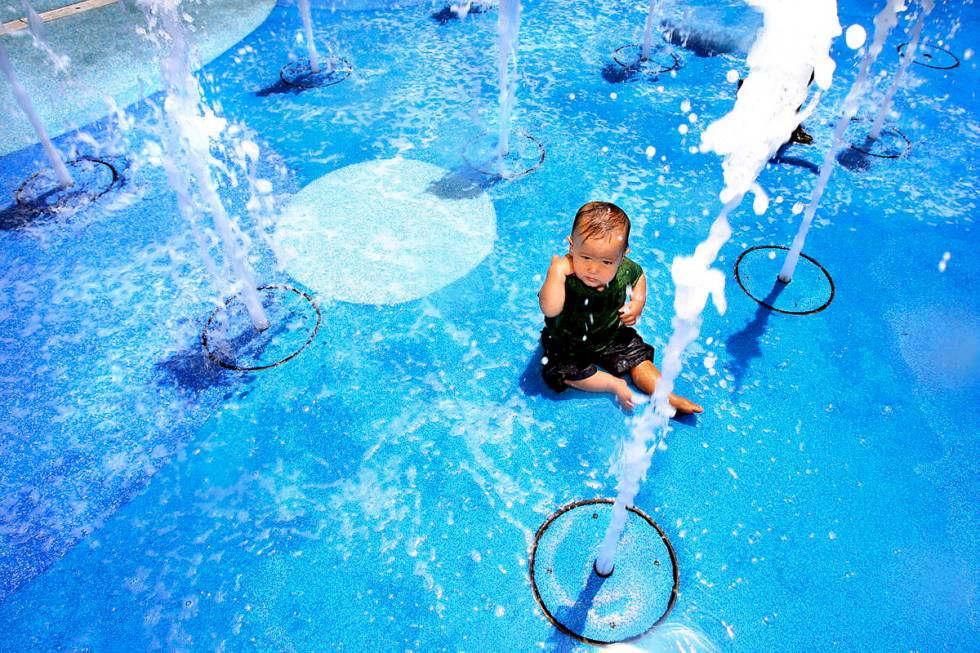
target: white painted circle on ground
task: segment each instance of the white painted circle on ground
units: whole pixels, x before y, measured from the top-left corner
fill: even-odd
[[[497,233],[494,205],[475,181],[431,164],[405,159],[389,159],[358,163],[332,172],[306,186],[288,203],[277,225],[277,238],[290,254],[286,263],[287,272],[322,297],[363,304],[388,304],[408,301],[431,294],[470,273],[490,252]]]

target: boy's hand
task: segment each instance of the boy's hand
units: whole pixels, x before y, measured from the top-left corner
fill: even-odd
[[[634,326],[637,322],[643,310],[643,304],[634,300],[629,302],[619,310],[619,316],[624,325],[629,326]]]
[[[622,379],[615,379],[619,382],[614,385],[613,390],[618,402],[623,409],[628,411],[632,411],[636,405],[637,401],[629,385]]]
[[[573,274],[573,269],[571,256],[569,253],[564,255],[556,255],[552,257],[549,272],[557,274],[563,277],[569,276]]]

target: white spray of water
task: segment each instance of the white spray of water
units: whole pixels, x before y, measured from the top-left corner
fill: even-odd
[[[498,67],[499,89],[499,121],[498,155],[502,157],[510,152],[509,144],[510,119],[516,100],[517,69],[518,63],[516,48],[520,26],[521,0],[501,0],[498,9]]]
[[[262,330],[270,327],[245,252],[246,238],[228,214],[218,194],[212,171],[215,162],[210,150],[211,140],[216,140],[225,128],[225,121],[217,116],[202,100],[200,87],[191,70],[185,32],[174,0],[140,0],[151,25],[159,24],[166,33],[169,41],[169,51],[160,60],[162,78],[168,95],[163,103],[169,129],[165,140],[169,161],[165,163],[168,179],[177,194],[179,210],[193,227],[196,223],[197,212],[191,189],[191,180],[213,220],[214,226],[221,240],[226,259],[233,273],[235,288],[247,310],[255,329]],[[207,250],[203,239],[195,228],[195,236],[202,251]],[[208,255],[204,260],[212,274],[218,271]]]
[[[831,146],[826,152],[817,181],[804,214],[799,231],[796,235],[778,276],[779,281],[787,284],[791,281],[815,213],[834,166],[835,158],[843,143],[843,136],[852,118],[856,115],[859,104],[868,84],[870,67],[883,49],[883,45],[891,30],[897,23],[897,14],[905,9],[904,0],[888,0],[887,5],[874,17],[875,32],[872,44],[862,59],[857,78],[842,103],[841,113],[834,129]]]
[[[668,400],[682,367],[682,355],[689,344],[698,338],[702,320],[701,314],[710,297],[720,315],[726,311],[723,271],[711,267],[732,232],[727,218],[750,189],[760,189],[754,181],[767,162],[816,104],[816,98],[804,112],[796,111],[805,99],[811,75],[821,89],[829,88],[835,65],[828,52],[833,38],[841,34],[835,0],[814,0],[805,4],[784,0],[749,0],[764,13],[764,25],[748,57],[750,71],[731,112],[708,126],[702,136],[702,150],[722,154],[725,186],[720,195],[724,205],[705,239],[690,257],[675,257],[670,272],[675,285],[673,332],[665,349],[661,375],[651,402],[632,422],[630,440],[625,444],[618,463],[619,477],[611,521],[597,555],[596,569],[605,576],[614,569],[614,557],[627,519],[627,507],[632,505],[656,449],[664,447],[671,417],[676,413]],[[766,204],[763,193],[758,204]]]
[[[820,96],[816,94],[805,108],[797,110],[806,99],[811,74],[819,89],[828,89],[836,65],[829,53],[830,42],[842,32],[837,16],[835,0],[817,0],[801,3],[784,0],[748,0],[764,13],[764,25],[747,58],[750,73],[743,83],[732,111],[710,125],[702,134],[701,152],[712,151],[724,157],[723,167],[725,184],[720,200],[725,203],[745,194],[768,161],[815,108]]]
[[[894,97],[910,64],[914,58],[925,19],[934,8],[934,0],[920,0],[921,6],[921,12],[911,32],[911,37],[902,54],[899,68],[887,92],[880,109],[873,123],[870,136],[873,140],[878,138],[886,118],[891,108]]]
[[[51,166],[54,170],[60,185],[66,188],[72,186],[74,182],[58,151],[51,141],[26,92],[19,82],[11,64],[5,45],[0,40],[0,69],[10,85],[14,98],[34,129]],[[1,38],[6,31],[0,31]]]
[[[302,19],[304,27],[305,38],[307,45],[310,64],[313,73],[320,73],[320,68],[319,59],[314,40],[313,25],[310,4],[309,0],[299,0],[299,9]]]
[[[653,28],[655,23],[655,19],[659,11],[662,0],[650,0],[650,2],[645,26],[644,37],[641,54],[641,60],[645,61],[648,60],[652,42]]]

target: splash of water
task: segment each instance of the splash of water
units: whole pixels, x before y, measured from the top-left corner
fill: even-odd
[[[843,136],[852,118],[856,115],[860,101],[866,90],[871,66],[883,49],[883,45],[891,30],[897,23],[897,14],[906,8],[903,0],[889,0],[885,7],[874,17],[875,32],[872,44],[868,49],[861,61],[858,75],[842,104],[841,114],[833,132],[831,147],[827,150],[814,188],[804,214],[799,231],[796,235],[778,276],[778,281],[790,284],[815,213],[834,166],[835,158],[843,143]]]
[[[790,137],[793,132],[816,108],[821,93],[816,93],[807,106],[798,110],[807,98],[810,76],[821,90],[829,88],[836,65],[829,53],[830,42],[842,32],[837,16],[835,0],[803,3],[793,3],[776,0],[749,0],[750,4],[764,13],[764,25],[747,58],[750,72],[739,91],[733,110],[710,125],[702,134],[701,152],[713,151],[724,157],[723,168],[725,185],[720,197],[724,204],[748,191],[767,162]]]
[[[719,653],[719,648],[709,638],[706,634],[694,626],[677,623],[667,622],[657,627],[650,635],[646,636],[639,642],[613,644],[605,650],[611,653]]]
[[[65,188],[71,187],[74,182],[60,154],[51,141],[25,90],[19,82],[11,64],[5,45],[0,40],[0,69],[10,85],[14,98],[34,129],[51,166],[54,170],[60,185]],[[3,30],[0,35],[6,34]]]
[[[648,12],[645,25],[644,37],[642,46],[641,57],[642,62],[648,60],[652,42],[653,29],[655,22],[655,18],[659,11],[663,0],[650,0]]]
[[[703,310],[710,297],[720,315],[726,311],[724,272],[711,267],[732,232],[727,218],[748,191],[755,188],[763,196],[755,181],[765,164],[815,106],[816,97],[805,111],[796,111],[806,97],[810,74],[821,89],[829,88],[835,64],[829,54],[832,39],[841,33],[834,0],[824,0],[800,5],[779,0],[749,0],[764,12],[764,25],[748,57],[750,72],[731,112],[710,125],[702,135],[701,151],[712,150],[724,156],[723,166],[725,186],[720,195],[724,205],[705,240],[697,246],[692,256],[675,258],[670,269],[675,288],[673,331],[665,350],[661,372],[652,400],[632,422],[630,440],[625,444],[619,461],[619,481],[611,521],[597,555],[596,570],[604,576],[612,572],[616,550],[625,525],[628,506],[632,505],[656,449],[663,448],[670,429],[669,421],[676,411],[668,401],[681,370],[684,350],[699,336]]]
[[[210,150],[211,142],[219,137],[225,128],[225,121],[217,116],[202,100],[200,87],[191,70],[185,30],[175,4],[170,0],[140,0],[151,26],[159,26],[165,33],[170,46],[167,55],[160,58],[161,74],[167,93],[164,105],[168,128],[164,139],[168,156],[161,157],[170,183],[177,195],[179,211],[192,227],[207,268],[220,282],[222,278],[209,254],[203,238],[196,226],[198,212],[191,188],[195,189],[212,219],[223,246],[225,257],[233,273],[235,290],[245,305],[255,330],[264,330],[270,325],[262,305],[245,249],[246,239],[223,205],[212,172],[215,162]]]
[[[498,11],[498,67],[499,89],[499,121],[498,154],[501,158],[510,152],[509,142],[510,120],[516,100],[517,69],[518,61],[516,49],[520,25],[521,4],[519,0],[500,0]]]
[[[299,10],[303,21],[305,37],[307,44],[309,60],[312,72],[316,74],[320,72],[320,68],[319,59],[314,40],[312,17],[310,4],[309,0],[299,0]]]
[[[891,108],[894,97],[915,54],[919,41],[925,18],[930,14],[934,7],[934,0],[920,0],[922,9],[916,22],[911,32],[911,37],[902,54],[900,65],[882,103],[881,107],[873,123],[869,138],[875,139],[879,137],[886,118]]]

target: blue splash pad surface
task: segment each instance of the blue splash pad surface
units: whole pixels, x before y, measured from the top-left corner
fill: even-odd
[[[601,9],[530,4],[524,14],[517,123],[549,148],[544,167],[515,183],[479,183],[494,203],[498,234],[492,253],[467,276],[418,300],[379,306],[320,299],[325,320],[315,341],[289,364],[257,375],[240,375],[207,366],[197,341],[214,295],[159,168],[129,163],[124,198],[74,216],[3,231],[3,518],[0,650],[510,650],[576,650],[537,610],[527,576],[527,555],[537,527],[562,504],[616,492],[607,468],[628,428],[611,400],[570,391],[555,397],[539,380],[537,287],[579,204],[598,197],[618,202],[633,219],[632,257],[645,267],[652,289],[640,332],[661,351],[670,329],[669,262],[702,239],[718,207],[720,161],[690,152],[701,126],[728,110],[735,94],[724,73],[744,66],[741,55],[700,58],[684,50],[677,76],[610,84],[600,74],[624,36],[642,25],[643,13],[615,3]],[[722,318],[709,311],[678,388],[707,406],[704,416],[675,422],[666,451],[658,452],[636,503],[663,527],[678,555],[680,594],[668,625],[635,645],[649,651],[696,631],[722,650],[976,650],[978,642],[977,571],[980,304],[976,233],[977,70],[971,59],[949,72],[912,67],[912,88],[899,96],[900,126],[914,144],[909,157],[889,162],[849,158],[835,171],[805,251],[831,272],[838,292],[827,310],[804,318],[769,313],[740,291],[730,273],[739,253],[752,245],[789,243],[799,218],[789,209],[808,195],[832,125],[808,122],[818,146],[792,148],[759,179],[776,201],[763,217],[741,206],[720,264],[729,274],[729,311]],[[293,93],[274,86],[299,25],[293,8],[278,6],[261,28],[204,70],[210,96],[256,132],[282,205],[309,183],[347,165],[399,155],[443,167],[469,192],[460,152],[480,131],[470,112],[492,123],[494,108],[493,14],[438,26],[423,10],[333,12],[316,4],[317,30],[354,63],[353,78],[328,89]],[[0,184],[7,198],[38,164],[39,148],[0,159]],[[962,34],[976,33],[976,8],[937,8],[932,38],[944,38],[959,14]],[[829,121],[852,76],[851,54],[838,45],[839,76],[820,113]],[[685,98],[700,118],[686,137],[678,133]],[[868,22],[872,11],[843,5],[841,23]],[[302,285],[263,263],[262,280]],[[895,34],[880,64],[895,71]],[[108,139],[118,132],[107,122],[86,130]],[[126,136],[134,150],[145,140],[138,128]],[[226,188],[230,204],[240,210],[245,198]]]

